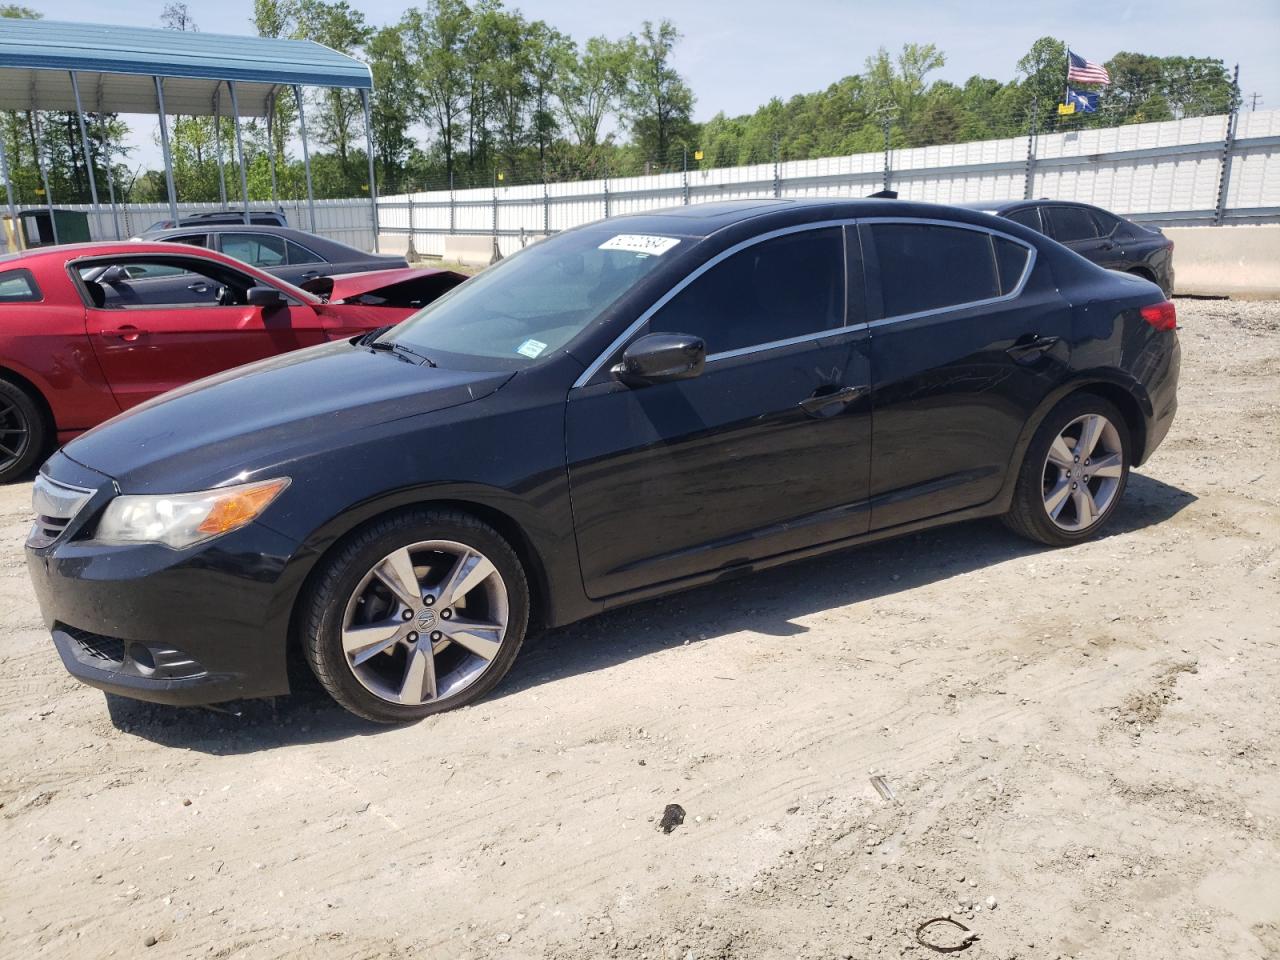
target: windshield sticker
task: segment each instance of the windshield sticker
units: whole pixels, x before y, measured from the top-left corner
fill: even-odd
[[[625,251],[656,256],[661,256],[680,242],[678,239],[653,235],[617,235],[599,245],[599,249]]]
[[[536,358],[547,348],[547,344],[533,339],[528,339],[521,344],[517,349],[518,353],[530,358]]]

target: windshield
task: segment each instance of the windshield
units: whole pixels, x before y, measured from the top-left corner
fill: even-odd
[[[385,339],[401,342],[433,358],[443,353],[509,360],[525,365],[564,346],[608,307],[660,264],[663,257],[687,239],[621,233],[616,225],[602,224],[549,238],[488,269],[426,307],[396,327]]]

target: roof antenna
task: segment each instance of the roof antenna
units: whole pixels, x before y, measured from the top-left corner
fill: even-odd
[[[898,199],[898,192],[894,190],[884,189],[868,195],[868,198],[875,199]]]

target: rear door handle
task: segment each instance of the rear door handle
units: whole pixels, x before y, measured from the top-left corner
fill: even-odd
[[[865,386],[844,386],[828,385],[819,388],[809,397],[798,404],[808,416],[821,419],[834,416],[867,393],[869,388]]]
[[[319,271],[312,270],[301,273],[301,280],[305,282],[318,278],[320,275]]]
[[[207,282],[195,282],[187,286],[187,289],[199,293],[206,293],[209,289]]]
[[[1028,362],[1037,358],[1052,348],[1061,340],[1058,336],[1042,337],[1037,334],[1030,334],[1020,338],[1005,352],[1017,362]]]

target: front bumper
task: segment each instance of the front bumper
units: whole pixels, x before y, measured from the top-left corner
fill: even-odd
[[[218,539],[183,551],[158,545],[106,546],[84,536],[115,490],[104,486],[51,546],[26,549],[28,570],[44,621],[68,672],[89,685],[132,698],[177,705],[191,705],[288,693],[286,652],[290,613],[297,590],[297,544],[257,523]],[[63,457],[56,457],[44,469],[52,475]]]

